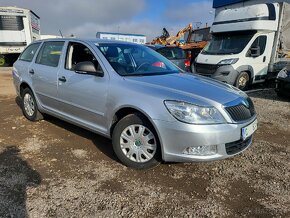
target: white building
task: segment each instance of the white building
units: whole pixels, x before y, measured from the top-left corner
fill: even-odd
[[[104,32],[97,32],[96,37],[100,39],[117,40],[131,42],[139,44],[145,44],[146,42],[146,36],[141,34],[128,34],[122,33]]]

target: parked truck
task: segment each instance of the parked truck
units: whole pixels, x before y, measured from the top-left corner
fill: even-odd
[[[249,84],[263,82],[268,78],[280,71],[284,67],[290,63],[290,4],[282,1],[273,1],[270,3],[262,3],[266,1],[252,0],[253,1],[238,0],[219,1],[214,0],[214,6],[216,6],[216,14],[215,19],[211,28],[212,38],[208,44],[196,58],[194,66],[194,72],[217,79],[235,86],[243,90],[247,88]]]
[[[0,66],[7,66],[15,61],[26,46],[32,42],[32,41],[40,39],[40,18],[32,11],[27,9],[12,7],[0,7]]]

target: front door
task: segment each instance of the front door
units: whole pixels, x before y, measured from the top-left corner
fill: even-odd
[[[252,66],[254,73],[254,82],[260,82],[264,81],[268,72],[268,66],[270,61],[272,50],[274,33],[269,33],[271,34],[262,35],[258,36],[254,41],[251,46],[246,55],[245,62],[248,65]],[[258,55],[254,57],[253,55],[252,57],[252,53],[251,49],[257,49],[258,51]]]
[[[67,49],[66,59],[64,67],[58,74],[58,97],[63,115],[74,121],[87,127],[98,131],[105,132],[106,121],[104,116],[106,108],[108,85],[109,77],[105,72],[103,77],[99,77],[95,75],[83,74],[76,73],[74,70],[75,65],[80,62],[89,61],[94,63],[101,68],[95,55],[92,49],[88,46],[78,42],[69,42]]]

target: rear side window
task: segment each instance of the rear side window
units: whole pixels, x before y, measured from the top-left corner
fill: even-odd
[[[29,45],[20,56],[19,59],[24,61],[31,62],[33,59],[37,50],[41,43],[35,43],[30,45]]]
[[[40,50],[36,59],[36,63],[39,64],[40,64],[53,67],[57,67],[59,63],[60,58],[64,43],[63,41],[56,41],[52,42],[44,42]]]
[[[170,60],[183,59],[187,58],[186,57],[185,53],[182,49],[178,48],[160,48],[162,49],[158,49],[157,52],[161,54],[165,57]]]

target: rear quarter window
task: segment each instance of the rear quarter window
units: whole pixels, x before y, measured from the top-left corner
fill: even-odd
[[[170,60],[185,59],[186,57],[185,52],[180,48],[160,48],[162,49],[158,49],[157,52],[161,54],[165,57]]]
[[[20,55],[19,60],[28,61],[26,62],[31,62],[33,59],[41,43],[35,43],[30,45],[23,51],[24,52]]]

